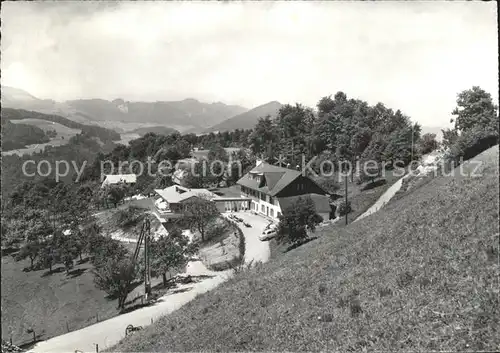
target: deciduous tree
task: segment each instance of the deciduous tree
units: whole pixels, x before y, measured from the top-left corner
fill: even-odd
[[[498,123],[497,106],[493,104],[491,95],[479,87],[474,85],[471,89],[465,90],[458,94],[457,103],[457,107],[453,110],[452,114],[456,116],[455,123],[455,128],[459,131],[464,132],[474,128],[491,128],[498,129]]]
[[[285,209],[283,213],[280,217],[280,222],[278,228],[278,232],[277,241],[286,243],[297,244],[308,238],[308,232],[314,232],[317,225],[324,219],[316,212],[314,204],[310,197],[299,197],[295,202]]]
[[[199,231],[203,242],[205,240],[205,236],[208,225],[215,219],[220,215],[215,203],[203,195],[199,195],[188,200],[184,203],[184,210],[183,212],[185,219],[192,229]]]
[[[196,252],[197,248],[194,244],[190,244],[188,239],[177,227],[169,231],[168,236],[162,236],[158,239],[151,241],[150,245],[151,265],[154,276],[162,276],[164,287],[167,283],[166,273],[171,270],[177,268],[186,264],[191,256]]]
[[[136,277],[136,269],[135,265],[130,258],[124,258],[120,259],[114,258],[109,258],[97,268],[92,271],[94,275],[94,282],[98,288],[104,290],[109,296],[118,298],[118,309],[123,309],[128,293],[133,289],[132,284]]]

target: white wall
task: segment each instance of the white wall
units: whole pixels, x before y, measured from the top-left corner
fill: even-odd
[[[256,205],[258,209],[253,208],[253,210],[258,212],[259,213],[270,217],[274,219],[278,219],[278,212],[281,213],[281,209],[278,201],[275,197],[274,200],[274,204],[269,203],[270,199],[268,195],[266,195],[266,201],[264,201],[259,198],[258,200],[252,199],[252,204],[255,206]],[[262,206],[264,206],[264,209],[262,209]]]

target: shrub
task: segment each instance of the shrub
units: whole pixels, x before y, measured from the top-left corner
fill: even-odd
[[[143,220],[145,216],[144,212],[145,210],[141,208],[134,206],[130,206],[126,208],[118,211],[116,215],[116,223],[119,227],[126,228],[135,226]]]
[[[462,133],[450,147],[446,157],[448,161],[458,164],[463,160],[467,160],[475,156],[498,143],[498,131],[491,130],[487,129],[477,128]]]
[[[347,204],[345,201],[343,201],[339,204],[338,209],[338,211],[340,216],[343,216],[351,212],[352,211],[351,202],[347,200]]]
[[[420,154],[427,154],[437,149],[439,144],[438,143],[436,139],[436,134],[428,133],[427,133],[422,136],[418,146]]]
[[[369,167],[361,168],[361,169],[358,174],[358,178],[357,178],[356,182],[358,185],[369,181],[372,183],[380,176],[380,166],[373,166]]]

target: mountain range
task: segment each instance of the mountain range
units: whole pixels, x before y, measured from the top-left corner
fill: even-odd
[[[254,127],[260,117],[270,116],[274,118],[283,104],[276,101],[266,103],[249,110],[241,106],[235,105],[228,105],[220,102],[212,103],[204,103],[192,98],[188,98],[180,101],[134,102],[130,102],[120,98],[110,101],[102,99],[82,99],[59,102],[49,99],[40,99],[21,89],[5,86],[1,86],[1,95],[2,107],[30,110],[48,114],[55,114],[83,124],[96,125],[113,129],[119,133],[132,132],[141,134],[158,129],[162,131],[179,131],[183,133],[202,133],[231,131],[237,129],[249,129]],[[438,141],[442,139],[441,127],[422,126],[422,134],[427,132],[436,133]]]
[[[182,131],[190,129],[200,132],[227,119],[247,111],[246,108],[236,105],[228,105],[220,102],[212,103],[206,103],[190,98],[178,101],[144,102],[130,102],[120,98],[110,101],[102,99],[82,99],[59,102],[47,99],[40,99],[25,91],[17,88],[2,86],[2,105],[6,107],[36,111],[48,114],[55,114],[83,123],[100,125],[105,124],[109,126],[111,122],[122,123],[142,123],[165,126]]]
[[[276,101],[274,101],[261,105],[248,111],[244,112],[226,120],[215,125],[204,131],[207,132],[216,132],[231,131],[237,129],[249,129],[254,128],[260,117],[264,117],[268,115],[272,118],[275,118],[279,110],[282,106],[282,104]]]

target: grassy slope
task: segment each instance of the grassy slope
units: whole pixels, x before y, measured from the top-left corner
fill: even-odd
[[[10,256],[3,256],[2,261],[2,338],[9,340],[12,329],[13,342],[19,345],[31,341],[32,335],[25,332],[26,328],[33,327],[37,335],[43,331],[41,339],[45,339],[66,333],[67,331],[66,322],[71,331],[92,324],[96,322],[96,312],[99,316],[99,320],[103,320],[118,314],[116,300],[108,300],[106,293],[96,288],[93,282],[93,276],[90,271],[92,266],[88,263],[75,266],[73,275],[67,276],[61,265],[56,266],[55,269],[60,268],[63,272],[56,272],[47,276],[43,275],[49,270],[23,272],[22,269],[29,266],[29,260],[17,262]]]
[[[287,350],[360,350],[364,348],[381,351],[468,350],[500,350],[499,328],[500,307],[498,293],[498,146],[477,157],[484,163],[483,177],[439,177],[407,196],[389,204],[379,212],[347,227],[333,231],[326,230],[319,240],[306,244],[267,264],[240,275],[207,294],[202,295],[178,311],[120,343],[112,351]]]
[[[357,185],[349,180],[348,183],[348,199],[351,203],[352,210],[348,215],[348,224],[352,223],[357,218],[371,207],[393,184],[399,180],[400,176],[394,176],[392,171],[385,171],[384,179],[386,180],[386,183],[369,190],[361,190],[366,183],[361,185]],[[273,239],[268,243],[270,244],[271,256],[273,258],[279,256],[288,251],[290,245],[284,244],[279,244]],[[345,216],[341,216],[342,219],[328,228],[329,230],[333,230],[345,227]],[[344,196],[345,190],[344,184],[341,184],[341,188],[336,193]]]
[[[68,277],[63,269],[63,265],[57,265],[53,268],[63,271],[47,275],[47,269],[23,273],[22,269],[29,266],[29,260],[15,262],[12,256],[8,255],[2,257],[2,338],[9,340],[12,331],[13,342],[20,345],[30,341],[32,335],[25,332],[26,328],[33,326],[37,335],[43,330],[43,335],[39,338],[44,339],[67,333],[67,322],[70,332],[97,322],[97,315],[100,321],[119,315],[117,300],[108,298],[106,293],[96,288],[93,281],[92,266],[89,262],[81,264],[75,261],[76,265]],[[101,214],[101,218],[108,217],[111,223],[117,209],[110,209],[106,216]],[[135,238],[139,233],[140,229],[135,228],[125,234]],[[147,205],[147,199],[134,201],[133,204],[140,206]],[[105,230],[111,231],[118,229],[114,224],[106,224]],[[135,249],[136,243],[124,244],[132,253]],[[129,294],[128,300],[134,300],[137,290]],[[155,219],[152,224],[152,229],[156,229],[159,224]],[[138,303],[130,303],[129,307],[133,305]],[[128,205],[121,205],[121,209]]]
[[[68,143],[71,137],[76,135],[80,133],[82,129],[75,129],[62,125],[58,123],[53,123],[49,121],[38,119],[30,118],[26,118],[28,119],[16,120],[11,121],[14,123],[20,123],[24,124],[31,125],[38,127],[45,131],[54,130],[57,132],[57,136],[55,138],[51,138],[50,144],[54,146],[58,146],[63,145]]]

